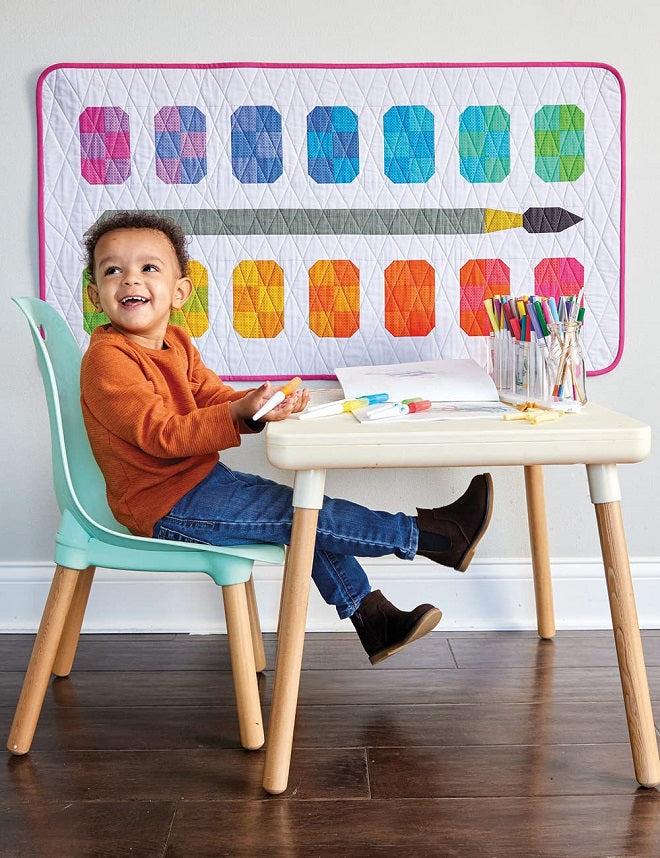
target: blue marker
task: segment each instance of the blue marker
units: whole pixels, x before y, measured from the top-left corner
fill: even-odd
[[[381,393],[375,394],[363,395],[357,398],[364,399],[369,399],[369,405],[371,405],[388,401],[389,397],[388,393]]]

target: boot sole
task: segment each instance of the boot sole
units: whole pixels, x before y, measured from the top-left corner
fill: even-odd
[[[460,572],[465,572],[469,566],[474,555],[478,544],[488,527],[492,516],[493,506],[493,483],[490,473],[486,473],[485,476],[487,488],[487,510],[483,521],[472,541],[454,569]]]
[[[369,658],[372,665],[375,665],[398,652],[406,646],[416,640],[424,636],[434,629],[440,621],[443,613],[438,609],[435,608],[426,612],[418,621],[403,640],[384,649],[376,653]]]

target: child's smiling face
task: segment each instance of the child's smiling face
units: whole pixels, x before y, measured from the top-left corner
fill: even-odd
[[[106,313],[114,328],[130,340],[148,348],[161,349],[171,309],[180,309],[191,294],[192,286],[190,279],[182,274],[174,248],[165,234],[157,230],[142,229],[120,229],[107,232],[99,239],[94,252],[94,282],[88,285],[89,297],[96,308]]]

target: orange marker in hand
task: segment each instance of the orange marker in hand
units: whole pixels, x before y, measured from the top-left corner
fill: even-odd
[[[256,420],[262,417],[283,401],[287,396],[295,391],[300,385],[303,380],[299,377],[294,377],[279,390],[253,415],[252,419]]]

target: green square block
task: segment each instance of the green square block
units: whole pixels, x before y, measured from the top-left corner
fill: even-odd
[[[584,172],[584,156],[579,155],[574,157],[561,157],[559,167],[559,181],[566,182],[576,181]]]
[[[475,157],[479,158],[483,156],[485,137],[485,132],[480,132],[475,131],[471,132],[459,132],[459,153],[462,158],[470,157]]]
[[[500,131],[502,132],[510,130],[510,120],[509,113],[498,104],[493,106],[485,106],[484,111],[485,127],[490,131]]]
[[[559,157],[536,157],[535,170],[540,179],[546,182],[555,182],[560,181],[560,161]]]
[[[559,112],[559,130],[563,131],[572,130],[580,132],[584,132],[584,112],[576,105],[561,105]]]
[[[510,158],[484,158],[484,169],[486,181],[492,183],[503,181],[509,174],[510,170]]]
[[[571,156],[584,155],[584,137],[582,132],[570,130],[560,132],[560,156]]]
[[[537,131],[535,134],[535,151],[536,157],[558,156],[560,153],[560,136],[558,131],[549,131]]]
[[[535,115],[535,132],[559,130],[560,114],[560,105],[544,105]]]
[[[91,276],[88,268],[84,268],[82,275],[82,296],[83,318],[83,328],[86,333],[91,334],[96,327],[108,324],[109,320],[105,313],[98,311],[94,306],[88,296],[87,291],[88,284],[91,282]]]

